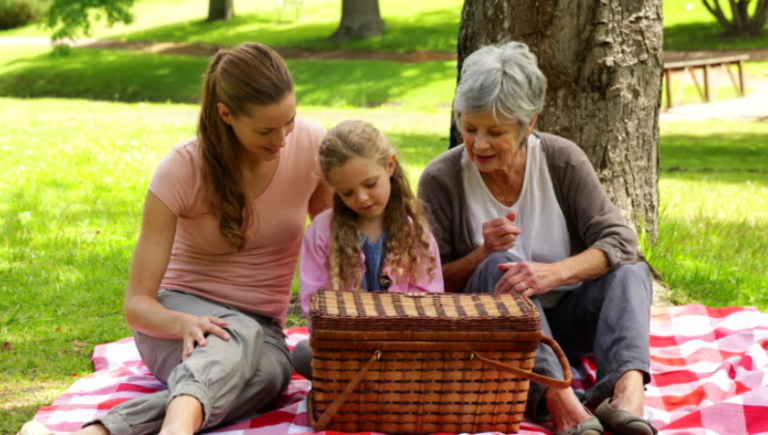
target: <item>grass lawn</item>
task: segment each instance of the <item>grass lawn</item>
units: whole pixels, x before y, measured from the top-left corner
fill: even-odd
[[[69,56],[58,58],[49,55],[47,47],[17,46],[5,49],[0,55],[0,96],[84,98],[96,100],[134,102],[140,101],[193,103],[199,101],[202,75],[210,60],[200,57],[145,54],[125,51],[74,49]],[[295,80],[298,97],[304,104],[331,107],[375,107],[384,105],[393,109],[432,112],[446,110],[455,86],[456,61],[424,62],[410,64],[370,60],[335,61],[331,60],[311,61],[287,60]]]
[[[205,23],[207,4],[196,0],[138,0],[134,6],[135,23],[107,28],[102,22],[94,25],[94,36],[98,38],[186,42],[203,42],[213,44],[235,45],[242,42],[257,41],[277,46],[294,46],[318,49],[338,48],[342,46],[326,40],[337,27],[341,12],[341,0],[315,0],[304,2],[297,20],[292,9],[280,14],[277,0],[263,0],[235,3],[236,19],[226,22]],[[345,44],[345,48],[382,50],[402,52],[425,50],[455,51],[463,0],[427,0],[423,1],[387,0],[380,2],[382,16],[386,24],[384,36]],[[744,39],[722,38],[722,28],[699,0],[663,0],[664,50],[736,49],[768,48],[768,32],[759,37]],[[0,36],[46,36],[50,33],[40,26],[32,25],[23,28],[0,32]],[[722,5],[727,8],[727,2],[722,1]]]
[[[651,250],[649,257],[673,289],[672,298],[675,303],[701,303],[713,306],[746,305],[768,310],[768,273],[768,261],[765,256],[765,249],[768,244],[768,124],[715,121],[661,123],[660,234],[658,245]]]
[[[208,23],[204,21],[207,16],[207,3],[194,0],[138,0],[134,9],[135,21],[130,25],[120,25],[109,29],[101,22],[94,26],[94,37],[124,40],[141,40],[187,42],[203,42],[213,44],[236,45],[242,42],[256,41],[276,46],[294,46],[318,49],[339,48],[343,45],[326,40],[338,26],[341,14],[341,0],[314,0],[304,2],[297,21],[292,9],[279,14],[278,0],[261,0],[245,2],[235,2],[235,19],[229,21]],[[380,2],[380,10],[386,25],[384,36],[345,44],[344,48],[371,49],[404,52],[427,50],[455,51],[462,4],[463,0],[437,0],[425,1],[388,0]],[[36,25],[31,25],[24,28],[0,32],[0,36],[47,36],[50,32]]]

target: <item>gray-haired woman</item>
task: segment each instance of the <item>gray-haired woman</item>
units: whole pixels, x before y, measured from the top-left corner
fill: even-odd
[[[637,238],[608,198],[585,154],[573,143],[561,137],[534,131],[535,121],[543,106],[547,83],[527,45],[511,42],[482,48],[465,59],[454,105],[464,144],[442,154],[428,165],[420,180],[419,195],[426,204],[441,253],[446,292],[516,292],[532,298],[542,314],[543,332],[557,339],[570,359],[593,353],[597,362],[597,384],[585,393],[584,403],[598,407],[592,417],[571,388],[562,391],[532,384],[527,408],[533,417],[542,420],[552,416],[557,433],[591,435],[602,434],[605,426],[620,434],[651,435],[657,431],[643,417],[644,385],[650,381],[649,330],[652,285],[647,265],[637,262]],[[535,372],[560,378],[564,375],[552,350],[543,346],[536,353]]]

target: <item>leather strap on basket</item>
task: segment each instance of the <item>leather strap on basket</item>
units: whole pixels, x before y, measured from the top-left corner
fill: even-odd
[[[377,350],[368,361],[348,384],[343,391],[326,410],[318,421],[316,431],[323,431],[327,425],[335,415],[343,404],[348,396],[358,385],[372,365],[381,358],[381,352]]]
[[[542,336],[541,341],[551,347],[557,356],[563,369],[565,378],[564,380],[560,380],[548,377],[524,370],[483,357],[476,352],[472,350],[471,355],[484,363],[503,371],[510,372],[522,378],[550,387],[558,389],[565,389],[571,386],[572,380],[572,374],[568,360],[564,353],[556,341],[550,337],[546,336]]]

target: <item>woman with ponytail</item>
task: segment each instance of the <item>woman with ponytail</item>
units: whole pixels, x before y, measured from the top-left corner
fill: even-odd
[[[124,308],[127,323],[135,330],[136,344],[147,367],[169,388],[119,404],[104,416],[86,426],[77,434],[190,434],[250,416],[276,399],[288,384],[293,370],[282,330],[289,304],[292,282],[307,215],[313,216],[331,205],[331,191],[318,177],[317,147],[325,132],[319,125],[297,120],[293,80],[281,57],[269,47],[259,44],[244,44],[233,49],[218,52],[206,73],[197,137],[174,147],[160,164],[150,184],[144,210],[142,229],[133,259]]]

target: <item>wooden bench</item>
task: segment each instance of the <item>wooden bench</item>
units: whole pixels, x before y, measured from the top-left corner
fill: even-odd
[[[667,109],[673,106],[671,78],[673,72],[686,71],[690,74],[703,101],[710,102],[710,83],[709,74],[711,68],[722,68],[727,72],[739,95],[744,97],[745,91],[743,62],[749,59],[749,55],[730,55],[714,56],[710,54],[697,52],[672,52],[664,54],[664,76],[666,83]],[[695,72],[696,68],[702,70],[703,80],[703,89]],[[738,69],[738,83],[731,70],[730,65],[736,65]]]

